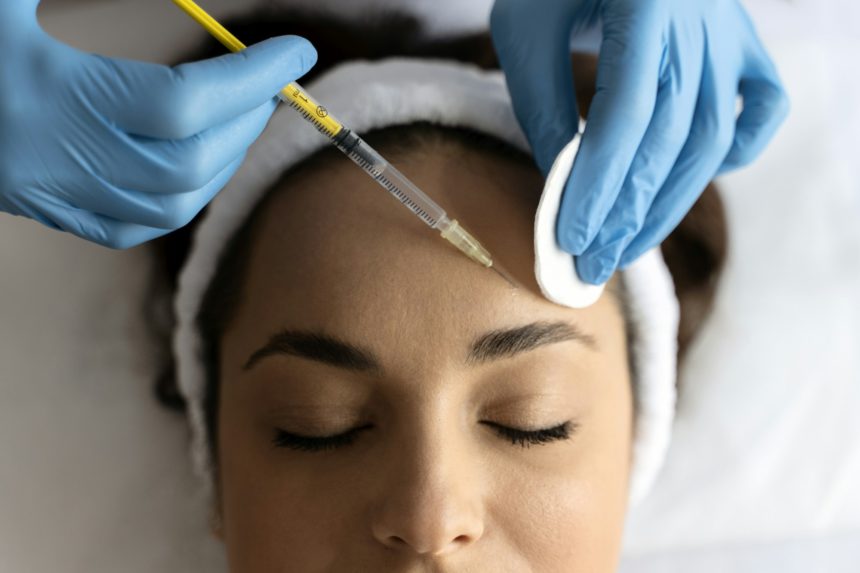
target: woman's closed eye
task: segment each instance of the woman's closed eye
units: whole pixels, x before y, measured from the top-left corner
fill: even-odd
[[[366,424],[339,434],[328,436],[307,436],[291,433],[281,429],[275,429],[275,435],[273,441],[275,447],[292,449],[302,451],[318,451],[336,449],[351,445],[357,438],[360,433],[373,427]],[[570,439],[571,434],[576,430],[577,424],[571,420],[554,427],[536,430],[524,430],[505,426],[492,422],[480,422],[486,425],[492,427],[499,436],[508,440],[513,444],[526,448],[532,445],[544,445],[551,442]]]

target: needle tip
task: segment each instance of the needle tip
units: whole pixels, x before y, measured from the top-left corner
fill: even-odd
[[[515,281],[504,271],[500,269],[495,265],[491,265],[489,268],[492,270],[509,284],[512,288],[517,288]]]

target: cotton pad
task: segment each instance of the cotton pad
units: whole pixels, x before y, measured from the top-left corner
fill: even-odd
[[[535,218],[535,272],[537,281],[543,295],[548,299],[558,304],[574,308],[583,308],[591,305],[599,299],[604,289],[604,285],[591,285],[581,280],[576,271],[574,257],[561,249],[556,239],[556,225],[563,193],[580,145],[581,137],[578,133],[563,149],[556,158],[547,179]]]

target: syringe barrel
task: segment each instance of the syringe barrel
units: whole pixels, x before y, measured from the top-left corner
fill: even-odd
[[[418,188],[398,170],[390,164],[375,150],[363,140],[345,127],[342,132],[333,139],[334,144],[423,221],[432,228],[438,228],[441,222],[448,221],[445,211],[428,196]]]
[[[333,143],[344,153],[365,170],[370,170],[375,173],[380,173],[388,166],[388,162],[377,152],[373,148],[368,145],[357,135],[349,129],[345,128],[333,139]]]

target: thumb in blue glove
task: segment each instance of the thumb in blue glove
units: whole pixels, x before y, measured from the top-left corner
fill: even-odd
[[[29,218],[111,248],[129,248],[185,225],[222,189],[240,166],[249,146],[257,139],[277,107],[276,92],[308,71],[316,61],[316,52],[307,40],[289,36],[270,39],[234,54],[173,67],[88,54],[58,42],[40,30],[35,17],[38,0],[18,0],[0,3],[0,31],[6,60],[0,71],[0,210]]]
[[[746,165],[760,154],[788,113],[788,100],[773,64],[764,49],[749,18],[737,0],[544,0],[538,4],[525,0],[496,0],[491,19],[493,39],[506,76],[517,116],[531,144],[538,165],[546,176],[558,153],[577,132],[579,119],[570,60],[570,39],[601,25],[603,38],[599,54],[597,84],[581,146],[564,192],[557,224],[557,238],[561,247],[575,256],[578,275],[586,282],[602,285],[618,267],[624,268],[659,243],[677,226],[715,175]],[[736,116],[737,96],[743,98],[743,112]]]

